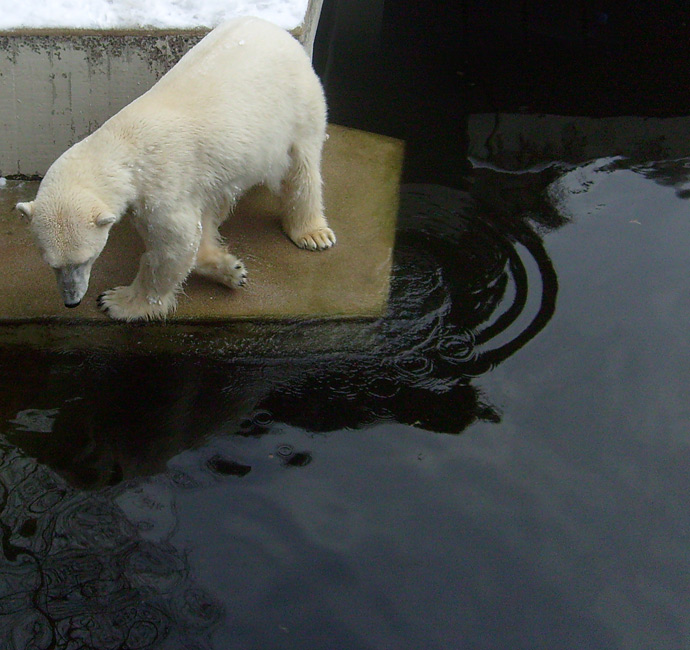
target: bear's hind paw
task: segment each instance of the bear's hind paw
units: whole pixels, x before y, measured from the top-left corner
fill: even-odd
[[[247,285],[247,273],[246,268],[243,262],[230,253],[223,252],[217,253],[214,251],[214,255],[198,258],[194,272],[206,278],[232,288],[239,288]]]

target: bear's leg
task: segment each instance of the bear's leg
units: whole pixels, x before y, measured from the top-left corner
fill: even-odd
[[[229,201],[218,211],[208,211],[202,221],[202,230],[201,239],[196,259],[196,264],[193,271],[204,277],[232,288],[242,287],[246,284],[247,273],[244,264],[235,256],[229,253],[222,244],[222,240],[218,228],[230,209]]]
[[[313,250],[320,250],[332,247],[336,241],[335,235],[328,225],[323,213],[322,192],[322,183],[320,170],[321,154],[321,142],[293,145],[290,153],[292,161],[287,175],[282,184],[281,193],[285,212],[282,220],[283,228],[288,236],[298,247]]]
[[[172,218],[164,223],[138,228],[146,243],[147,250],[140,259],[139,271],[131,285],[119,287],[106,291],[98,297],[98,305],[107,315],[117,320],[152,320],[164,318],[176,308],[176,294],[193,266],[201,237],[201,224],[187,215],[178,219]]]

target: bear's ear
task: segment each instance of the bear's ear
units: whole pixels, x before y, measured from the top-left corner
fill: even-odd
[[[99,227],[104,227],[113,224],[118,220],[114,214],[108,212],[104,212],[97,215],[95,219],[95,224]]]
[[[34,210],[34,201],[30,202],[21,202],[16,204],[16,208],[28,221],[32,218]]]

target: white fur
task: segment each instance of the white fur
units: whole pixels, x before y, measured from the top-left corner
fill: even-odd
[[[221,25],[194,47],[153,88],[119,112],[95,132],[68,150],[51,166],[41,184],[35,202],[16,206],[27,216],[47,263],[56,269],[65,304],[76,307],[86,291],[91,266],[105,245],[109,229],[130,208],[146,247],[137,276],[130,286],[112,289],[99,296],[99,306],[113,318],[128,320],[164,318],[175,307],[176,293],[191,270],[230,287],[242,286],[247,276],[243,264],[221,246],[217,229],[244,191],[261,182],[284,200],[284,232],[300,247],[316,250],[331,247],[336,241],[323,216],[320,167],[322,145],[325,138],[326,110],[322,88],[302,47],[287,32],[258,18],[240,18]]]

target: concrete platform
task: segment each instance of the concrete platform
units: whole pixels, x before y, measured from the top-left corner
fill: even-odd
[[[320,252],[303,251],[294,246],[280,230],[275,203],[266,191],[257,191],[242,201],[235,215],[227,221],[222,231],[231,250],[244,260],[249,272],[249,286],[235,291],[193,276],[188,279],[176,313],[165,325],[216,324],[240,320],[375,318],[383,314],[387,303],[393,251],[398,191],[404,145],[398,140],[333,125],[325,146],[323,167],[326,215],[339,240],[335,248]],[[0,345],[23,342],[28,331],[33,345],[48,345],[45,335],[67,340],[77,333],[73,326],[87,326],[78,330],[88,339],[90,326],[97,326],[100,338],[109,326],[129,327],[112,321],[97,310],[95,299],[105,289],[132,282],[144,246],[127,218],[113,228],[108,245],[94,267],[88,293],[79,308],[69,310],[63,307],[52,271],[43,262],[27,226],[13,208],[17,201],[33,199],[39,183],[27,181],[8,181],[0,193]]]

